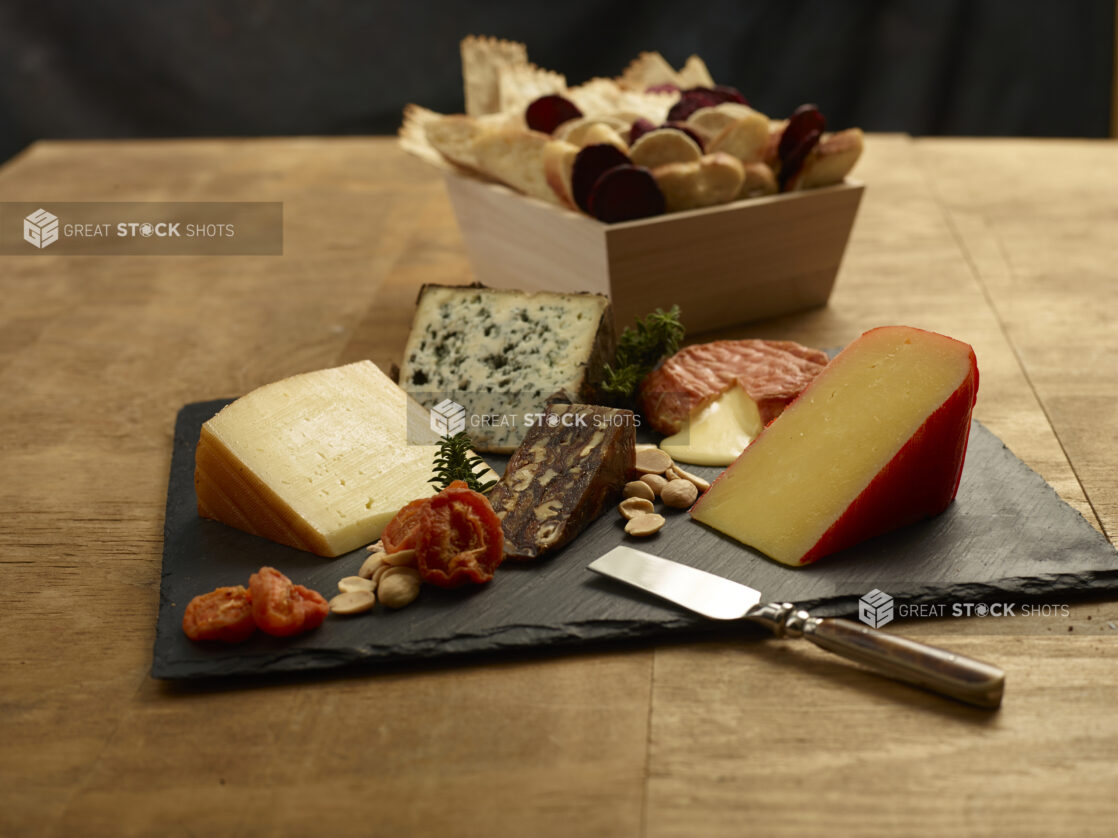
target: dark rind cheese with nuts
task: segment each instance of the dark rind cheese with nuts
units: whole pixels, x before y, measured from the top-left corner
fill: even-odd
[[[635,420],[632,411],[576,404],[552,404],[541,421],[533,426],[511,458],[500,482],[490,492],[488,497],[503,525],[506,557],[522,559],[538,558],[567,544],[608,508],[616,504],[635,467]]]
[[[542,413],[549,401],[596,401],[594,386],[601,379],[603,366],[612,358],[615,342],[610,305],[606,296],[583,293],[571,294],[498,290],[477,285],[453,286],[426,285],[422,288],[400,371],[399,385],[428,409],[449,398],[466,409],[467,430],[477,451],[511,453],[527,431],[525,414]]]

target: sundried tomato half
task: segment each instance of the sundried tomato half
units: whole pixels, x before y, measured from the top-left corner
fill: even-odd
[[[382,533],[381,541],[387,553],[394,553],[406,549],[414,548],[420,521],[420,513],[430,499],[422,498],[409,503],[399,510]]]
[[[420,512],[429,502],[432,498],[428,497],[415,500],[402,507],[386,527],[381,536],[381,541],[387,553],[394,553],[402,550],[415,548],[420,522]],[[447,488],[467,488],[466,481],[456,480],[448,484]]]
[[[487,498],[478,492],[452,484],[430,500],[422,510],[417,543],[417,567],[424,580],[444,588],[457,587],[467,582],[482,583],[490,581],[504,557],[502,526]]]
[[[191,640],[200,641],[214,640],[230,643],[242,642],[256,630],[250,592],[242,586],[219,587],[211,592],[194,597],[187,606],[182,621],[183,630]]]
[[[322,623],[329,611],[329,604],[320,594],[301,585],[294,585],[288,577],[273,568],[263,567],[250,577],[250,590],[252,602],[252,615],[258,627],[263,631],[274,636],[285,637],[312,630]]]

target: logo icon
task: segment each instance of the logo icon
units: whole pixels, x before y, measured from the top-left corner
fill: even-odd
[[[874,589],[860,598],[858,616],[861,621],[873,628],[879,628],[894,620],[894,602],[892,597],[879,589]]]
[[[41,208],[24,218],[23,239],[41,250],[59,239],[59,221],[57,216]]]
[[[452,436],[465,430],[466,426],[466,411],[463,406],[449,399],[445,399],[430,409],[430,424],[431,430],[443,437]]]

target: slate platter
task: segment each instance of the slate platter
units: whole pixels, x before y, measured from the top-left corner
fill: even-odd
[[[877,538],[803,568],[788,568],[690,520],[685,512],[669,512],[667,526],[656,536],[636,542],[625,537],[620,516],[607,513],[564,550],[538,563],[505,562],[489,585],[451,591],[425,586],[418,601],[396,613],[382,608],[350,618],[331,616],[318,630],[294,639],[275,639],[259,632],[239,646],[195,644],[180,630],[183,612],[191,597],[224,585],[247,584],[249,575],[263,565],[270,565],[330,598],[340,577],[355,574],[367,554],[363,548],[331,561],[198,518],[193,483],[194,451],[202,424],[229,401],[223,400],[186,405],[177,418],[165,520],[162,583],[152,676],[171,679],[367,666],[524,650],[583,647],[610,642],[740,634],[748,624],[710,622],[586,570],[588,562],[622,542],[758,587],[768,600],[792,601],[820,616],[856,615],[858,598],[875,587],[913,605],[954,601],[1016,601],[1118,592],[1118,551],[982,425],[974,423],[957,501],[939,517]],[[712,479],[718,469],[691,469]],[[500,471],[506,460],[494,457],[490,463]]]

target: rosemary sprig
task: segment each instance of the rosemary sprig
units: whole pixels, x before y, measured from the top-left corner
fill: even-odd
[[[602,388],[606,391],[625,398],[633,398],[641,380],[665,357],[676,353],[685,335],[685,329],[680,320],[680,308],[675,304],[666,312],[659,308],[642,319],[637,320],[634,328],[626,328],[620,337],[613,365],[606,365]]]
[[[433,462],[435,476],[428,481],[436,486],[440,491],[456,480],[464,480],[470,489],[484,494],[498,482],[493,480],[482,483],[475,472],[478,467],[484,465],[482,458],[472,454],[472,443],[467,433],[463,431],[455,435],[442,438],[438,443],[439,450]]]

